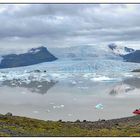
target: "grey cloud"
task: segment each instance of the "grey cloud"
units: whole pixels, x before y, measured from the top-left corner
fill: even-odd
[[[8,42],[5,48],[17,48],[18,44],[23,50],[23,47],[28,48],[34,45],[44,44],[48,44],[49,47],[53,47],[70,46],[74,44],[91,43],[101,43],[115,41],[125,41],[130,43],[132,41],[139,41],[140,31],[140,19],[138,18],[140,14],[139,10],[140,6],[139,4],[135,5],[131,4],[127,5],[128,4],[24,4],[0,4],[0,40],[1,42],[0,47]],[[8,45],[11,43],[13,45]]]

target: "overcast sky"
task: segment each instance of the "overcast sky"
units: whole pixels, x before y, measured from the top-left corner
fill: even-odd
[[[136,4],[8,4],[0,4],[0,46],[1,50],[7,51],[16,50],[23,50],[38,46],[43,45],[49,48],[54,47],[67,47],[76,45],[87,44],[94,44],[100,47],[106,44],[114,42],[120,43],[131,47],[140,48],[139,43],[140,45],[140,5]]]

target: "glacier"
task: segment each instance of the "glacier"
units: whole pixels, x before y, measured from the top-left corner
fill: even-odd
[[[86,60],[80,61],[65,61],[59,60],[57,61],[48,63],[48,62],[30,66],[14,68],[5,69],[1,69],[0,72],[0,81],[11,80],[18,79],[22,82],[39,81],[46,81],[50,82],[52,80],[58,81],[64,80],[68,80],[81,78],[94,81],[110,81],[120,79],[124,77],[130,77],[134,74],[131,71],[134,69],[140,68],[140,64],[126,62],[113,60],[90,60],[84,61]],[[36,70],[40,70],[37,73]]]
[[[12,68],[0,69],[0,82],[7,80],[19,80],[20,82],[24,82],[29,83],[32,81],[47,81],[49,82],[53,80],[53,81],[57,81],[66,80],[73,81],[76,79],[81,79],[95,81],[107,81],[105,82],[112,81],[119,81],[123,78],[127,77],[131,77],[135,74],[131,72],[132,70],[140,68],[140,63],[124,62],[122,58],[120,56],[116,55],[107,47],[98,47],[94,45],[81,45],[83,46],[79,46],[67,48],[53,48],[51,51],[55,56],[59,58],[58,60],[51,62],[45,62],[38,64],[27,66]],[[119,49],[118,47],[117,50]]]
[[[64,57],[60,55],[61,58],[55,61],[51,62],[46,62],[38,64],[28,66],[12,68],[0,69],[0,74],[1,102],[1,109],[4,113],[9,111],[17,115],[22,115],[19,113],[23,113],[23,116],[28,116],[33,118],[37,118],[47,120],[56,120],[61,119],[70,121],[71,120],[82,119],[93,120],[97,120],[99,117],[99,111],[101,111],[100,115],[105,119],[109,117],[112,119],[116,117],[124,117],[131,114],[130,112],[135,108],[137,103],[139,106],[139,92],[140,74],[131,72],[134,69],[140,68],[140,63],[124,62],[120,56],[116,56],[111,52],[107,50],[100,50],[95,48],[93,52],[91,48],[90,52],[89,50],[85,51],[87,55],[91,52],[93,54],[87,57],[78,53],[73,59],[70,55]],[[95,107],[98,103],[103,104],[104,108],[103,110],[99,110],[95,109]],[[129,103],[131,102],[131,105],[128,110]],[[77,53],[78,51],[73,51],[73,53]],[[120,112],[124,112],[124,114],[120,114]],[[122,111],[127,109],[127,112]],[[115,110],[114,114],[111,113]]]

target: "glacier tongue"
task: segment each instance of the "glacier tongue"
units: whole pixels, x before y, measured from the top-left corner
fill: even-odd
[[[0,70],[0,81],[11,80],[12,80],[16,79],[21,81],[22,82],[30,83],[32,81],[47,81],[49,82],[53,80],[56,81],[66,80],[77,79],[82,79],[94,81],[106,81],[119,80],[123,77],[130,77],[133,75],[129,72],[134,69],[140,68],[140,64],[123,62],[119,60],[106,60],[100,59],[102,60],[98,60],[78,61],[59,61],[48,63],[44,63],[26,67],[15,68],[5,69]]]

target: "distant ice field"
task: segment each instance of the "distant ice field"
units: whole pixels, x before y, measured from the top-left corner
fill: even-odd
[[[138,63],[133,63],[125,62],[118,60],[104,60],[100,59],[102,60],[88,60],[74,61],[70,60],[65,61],[60,60],[52,62],[48,62],[30,66],[14,68],[2,69],[0,71],[0,81],[16,79],[19,79],[25,82],[36,81],[40,81],[61,80],[76,79],[76,77],[81,79],[95,81],[106,81],[121,80],[121,78],[127,77],[131,77],[135,74],[131,72],[132,70],[140,68],[140,64]]]

